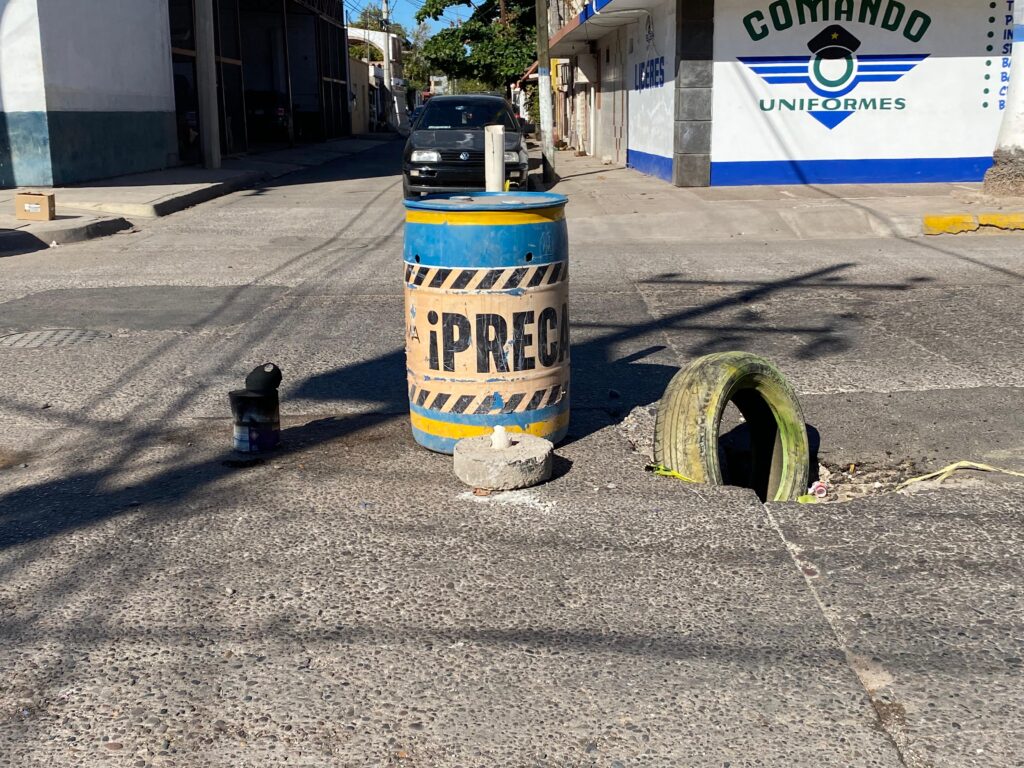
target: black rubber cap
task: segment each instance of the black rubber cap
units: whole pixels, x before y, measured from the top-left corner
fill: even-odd
[[[858,49],[862,43],[855,36],[840,25],[834,24],[825,28],[811,39],[808,44],[809,50],[820,58],[825,59],[843,59]]]
[[[245,380],[245,388],[253,392],[268,392],[277,390],[282,380],[282,372],[274,363],[266,363],[259,366],[249,373]]]

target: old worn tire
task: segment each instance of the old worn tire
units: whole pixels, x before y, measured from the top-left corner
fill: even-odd
[[[654,453],[655,461],[697,482],[723,485],[723,475],[719,458],[719,434],[723,411],[730,400],[737,406],[749,426],[755,475],[760,478],[753,488],[763,500],[795,500],[807,491],[809,475],[809,444],[803,414],[794,392],[780,372],[768,361],[758,356],[742,352],[725,352],[704,356],[682,369],[673,377],[660,402],[656,419]]]

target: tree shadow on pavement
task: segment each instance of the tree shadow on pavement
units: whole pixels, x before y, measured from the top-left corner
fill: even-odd
[[[569,440],[581,439],[623,419],[633,408],[657,402],[677,368],[668,343],[649,345],[650,338],[690,328],[708,329],[707,318],[720,310],[796,289],[818,286],[843,286],[843,273],[855,265],[845,262],[776,280],[748,284],[697,306],[689,306],[636,324],[585,324],[588,338],[573,346],[572,423]],[[114,480],[130,457],[162,438],[155,420],[123,436],[112,459],[96,468],[23,486],[0,496],[0,550],[109,518],[146,504],[146,508],[174,507],[238,469],[225,463],[240,458],[227,448],[228,413],[225,401],[224,438],[225,450],[205,459],[174,463],[135,486],[119,487]],[[361,413],[319,420],[283,431],[287,451],[298,452],[330,442],[375,424],[406,417],[408,409],[404,350],[394,350],[380,356],[307,377],[284,391],[284,397],[316,401],[358,403]],[[809,354],[825,355],[843,344],[842,329],[832,324],[803,328]],[[722,332],[730,347],[752,346],[765,334],[801,331],[790,326],[780,330],[761,321]],[[900,291],[913,289],[920,281],[870,286],[881,290]],[[97,433],[110,437],[108,422],[95,424]],[[169,403],[168,413],[177,412],[182,402]],[[619,351],[638,346],[638,341],[645,346],[624,355]],[[80,413],[68,423],[83,426]],[[669,281],[677,278],[665,276],[657,279]],[[668,362],[650,362],[657,357]]]

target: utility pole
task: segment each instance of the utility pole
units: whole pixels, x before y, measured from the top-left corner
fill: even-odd
[[[288,137],[289,145],[294,146],[295,133],[294,118],[294,101],[290,65],[290,53],[288,23],[287,0],[282,0],[281,6],[282,22],[283,47],[285,70],[285,81],[288,104]]]
[[[554,159],[552,101],[550,67],[550,58],[548,48],[548,13],[546,0],[536,0],[537,55],[538,67],[538,96],[539,101],[541,141],[543,158],[542,165],[544,184],[551,184],[554,180],[555,163]]]
[[[384,88],[387,101],[387,109],[386,120],[388,125],[397,128],[397,113],[393,91],[391,59],[391,44],[389,6],[388,0],[382,0],[382,30],[384,34],[384,59],[383,63],[384,75]],[[391,119],[394,114],[396,119]]]
[[[1024,196],[1024,38],[1024,2],[1017,1],[1014,8],[1014,29],[1010,70],[1010,83],[1005,98],[1005,108],[993,158],[994,164],[986,174],[984,182],[984,191],[996,195]],[[993,86],[994,93],[990,100],[997,103],[997,92]]]
[[[221,158],[218,103],[216,88],[216,69],[213,0],[198,0],[195,5],[196,73],[199,107],[200,139],[204,168],[216,169],[221,167]]]

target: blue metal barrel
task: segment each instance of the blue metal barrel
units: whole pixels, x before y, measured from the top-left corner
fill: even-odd
[[[566,435],[569,421],[569,388],[568,245],[564,209],[567,197],[550,193],[510,192],[433,197],[407,201],[404,250],[406,350],[412,431],[418,444],[435,451],[451,454],[458,439],[490,433],[496,425],[559,442]]]

